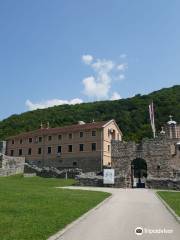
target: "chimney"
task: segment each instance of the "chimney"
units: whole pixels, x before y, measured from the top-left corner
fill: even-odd
[[[40,128],[41,129],[43,129],[43,123],[41,121]]]

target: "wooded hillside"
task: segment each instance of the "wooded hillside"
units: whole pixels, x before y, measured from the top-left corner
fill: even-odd
[[[147,95],[141,95],[139,94],[134,97],[130,98],[112,101],[103,101],[73,105],[62,105],[40,110],[31,111],[18,115],[13,115],[6,119],[0,122],[0,139],[3,140],[10,136],[39,128],[41,122],[45,122],[49,121],[51,127],[63,126],[76,123],[80,120],[87,122],[91,122],[93,119],[97,121],[115,119],[123,133],[126,140],[135,140],[137,141],[144,137],[152,137],[152,134],[149,121],[148,105],[153,100],[155,105],[156,127],[158,130],[169,118],[169,114],[172,114],[177,122],[180,122],[180,85],[169,88],[165,88]]]

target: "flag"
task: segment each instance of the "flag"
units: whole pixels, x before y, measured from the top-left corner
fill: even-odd
[[[154,109],[153,100],[152,102],[149,106],[149,113],[151,125],[153,133],[153,137],[155,138],[156,134],[155,124],[154,117]]]

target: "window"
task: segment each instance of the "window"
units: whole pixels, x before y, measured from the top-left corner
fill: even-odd
[[[117,140],[121,139],[120,138],[119,132],[117,135]]]
[[[80,138],[84,137],[83,136],[83,132],[80,132]]]
[[[69,134],[69,139],[72,139],[72,133]]]
[[[72,152],[72,145],[68,145],[68,152]]]
[[[57,151],[57,153],[61,153],[61,146],[58,146]]]
[[[20,144],[24,143],[23,142],[22,138],[21,140],[20,138]]]
[[[62,135],[59,135],[58,138],[60,140],[62,140]]]
[[[96,131],[92,131],[92,136],[96,136]]]
[[[39,137],[39,142],[42,142],[42,137]]]
[[[29,143],[32,143],[32,138],[29,138]]]
[[[110,129],[108,129],[108,137],[110,137],[111,136],[110,131]]]
[[[28,155],[31,155],[32,151],[30,147],[28,150]]]
[[[157,165],[157,169],[159,172],[160,168],[160,165]]]
[[[38,154],[41,154],[42,153],[42,149],[40,148],[38,148]]]
[[[22,154],[22,149],[19,149],[19,156],[23,155]]]
[[[51,154],[51,147],[48,147],[48,154]]]
[[[10,153],[11,156],[15,155],[14,154],[14,150],[11,150]]]
[[[96,151],[96,143],[92,143],[92,151]]]
[[[77,166],[77,162],[74,161],[73,164],[73,166]]]
[[[16,141],[12,140],[12,144],[16,143],[14,142]]]
[[[79,151],[84,151],[84,144],[79,144]]]
[[[52,136],[48,136],[48,141],[51,141],[52,140]]]
[[[110,152],[110,145],[108,145],[108,152]]]

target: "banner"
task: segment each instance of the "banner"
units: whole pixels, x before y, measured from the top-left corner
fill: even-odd
[[[103,179],[103,183],[106,184],[114,184],[114,178],[115,172],[114,174],[114,169],[104,169]]]
[[[151,125],[153,134],[154,139],[156,135],[155,123],[154,116],[154,108],[153,101],[149,106],[149,113]]]

